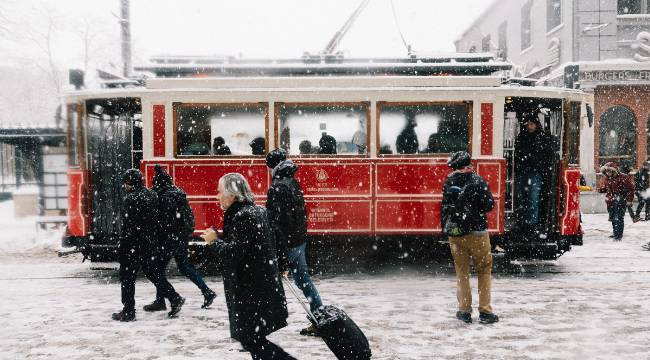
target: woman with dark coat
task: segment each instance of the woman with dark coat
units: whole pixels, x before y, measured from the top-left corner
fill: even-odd
[[[250,187],[243,175],[236,173],[225,174],[219,181],[217,198],[224,212],[223,240],[218,239],[214,230],[208,229],[203,236],[207,243],[213,245],[222,262],[223,272],[224,291],[229,314],[230,329],[231,337],[241,342],[242,346],[251,353],[252,359],[294,359],[282,349],[266,339],[269,334],[286,326],[288,315],[284,290],[278,268],[278,260],[274,237],[266,215],[265,209],[254,204],[254,197]]]

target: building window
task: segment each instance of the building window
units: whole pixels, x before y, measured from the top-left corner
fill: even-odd
[[[379,126],[380,130],[380,154],[445,154],[469,149],[470,127],[469,129],[471,103],[427,104],[428,103],[388,104],[380,104]]]
[[[646,126],[647,147],[647,153],[646,151],[647,156],[646,160],[650,160],[650,115],[649,115]]]
[[[601,116],[600,123],[600,136],[599,157],[601,166],[610,161],[614,161],[620,164],[625,163],[631,165],[635,163],[636,159],[636,120],[633,112],[625,106],[612,106]]]
[[[647,0],[618,0],[618,15],[634,14],[638,14],[642,13],[642,9],[647,9],[647,4]],[[642,6],[645,2],[646,6]]]
[[[557,27],[562,24],[562,0],[547,0],[547,32],[551,31]]]
[[[507,35],[507,22],[505,21],[499,25],[498,32],[498,44],[499,52],[498,57],[505,60],[508,56]]]
[[[490,46],[491,40],[491,36],[489,35],[487,35],[483,37],[482,42],[482,51],[485,52],[490,52],[491,48],[491,44]]]
[[[532,5],[532,1],[528,1],[521,9],[521,51],[525,50],[532,46],[532,19],[531,15]]]
[[[225,156],[229,155],[236,156],[260,156],[265,154],[267,148],[265,137],[265,121],[268,107],[258,104],[201,104],[179,103],[174,105],[174,115],[176,123],[176,156],[203,156],[216,155]]]
[[[307,155],[311,154],[332,155],[367,155],[368,125],[369,107],[366,103],[342,104],[277,104],[276,113],[278,118],[280,147],[286,150],[292,155]]]

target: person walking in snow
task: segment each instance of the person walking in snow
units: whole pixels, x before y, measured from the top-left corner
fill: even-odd
[[[145,187],[141,172],[135,169],[128,169],[123,176],[123,183],[127,194],[124,200],[124,209],[122,223],[122,233],[119,241],[118,252],[120,266],[119,273],[123,310],[117,313],[112,314],[113,319],[119,321],[135,321],[135,283],[139,269],[142,268],[147,278],[155,285],[157,293],[171,301],[171,308],[168,317],[173,317],[180,311],[185,299],[180,296],[166,278],[165,269],[160,266],[159,224],[156,210],[157,198],[155,193]]]
[[[634,195],[634,185],[628,176],[620,173],[618,164],[614,162],[609,162],[601,167],[601,173],[606,176],[604,187],[600,188],[598,192],[606,193],[606,202],[610,220],[612,222],[613,232],[612,238],[616,241],[621,241],[624,230],[624,224],[625,212],[628,206],[631,206]]]
[[[307,219],[304,199],[302,190],[294,175],[298,170],[298,166],[291,161],[287,159],[287,152],[283,149],[275,149],[268,154],[266,158],[267,165],[272,172],[272,183],[268,190],[266,207],[269,221],[273,229],[279,250],[288,249],[286,254],[279,254],[281,270],[286,271],[288,266],[291,271],[295,284],[300,288],[310,304],[311,311],[314,312],[323,306],[319,293],[310,276],[306,259],[307,231]],[[317,332],[315,326],[311,325],[301,330],[300,334],[316,336]]]
[[[161,229],[160,235],[161,239],[161,265],[164,270],[169,262],[173,257],[180,273],[190,279],[201,291],[204,297],[203,309],[210,306],[216,297],[215,292],[210,289],[189,260],[188,251],[188,242],[194,230],[194,218],[185,193],[179,188],[173,185],[170,175],[159,165],[155,165],[152,188],[157,195],[157,207]],[[163,294],[157,291],[156,298],[151,304],[145,305],[143,309],[149,312],[167,310]]]
[[[637,172],[634,177],[635,183],[635,193],[638,199],[638,205],[635,214],[636,218],[639,219],[642,211],[645,206],[645,216],[644,220],[646,221],[650,220],[650,198],[649,200],[650,194],[648,193],[650,186],[650,176],[649,171],[650,165],[650,161],[645,161],[642,166]]]
[[[479,322],[483,324],[491,324],[499,321],[498,316],[494,314],[491,304],[491,282],[492,260],[490,239],[488,235],[486,213],[492,210],[494,206],[494,199],[486,181],[473,171],[470,154],[464,151],[453,153],[447,165],[454,170],[446,179],[443,188],[443,194],[441,216],[443,231],[448,237],[455,268],[457,280],[457,298],[459,306],[456,315],[457,319],[467,323],[472,323],[472,299],[470,283],[470,258],[473,260],[478,273],[479,301]]]
[[[217,199],[224,212],[223,240],[218,239],[214,229],[207,229],[201,237],[216,251],[222,262],[224,291],[228,310],[231,337],[241,342],[245,350],[249,351],[253,360],[294,359],[281,348],[266,339],[268,335],[286,326],[288,314],[285,295],[278,266],[278,257],[273,233],[268,221],[265,209],[254,204],[255,200],[248,182],[240,173],[229,173],[219,179]]]

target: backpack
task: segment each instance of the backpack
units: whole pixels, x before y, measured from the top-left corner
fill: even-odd
[[[462,188],[456,186],[452,186],[448,189],[451,190],[446,194],[450,200],[450,204],[446,205],[447,218],[445,220],[443,228],[443,233],[449,236],[457,237],[465,235],[469,233],[469,228],[466,224],[466,220],[468,215],[459,200],[461,195],[465,189],[467,185]]]

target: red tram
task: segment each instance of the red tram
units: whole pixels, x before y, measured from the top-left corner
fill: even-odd
[[[333,238],[409,238],[424,242],[443,242],[440,221],[441,189],[449,168],[445,165],[451,151],[466,150],[472,154],[477,172],[487,180],[497,204],[488,217],[493,243],[515,257],[554,258],[582,242],[578,188],[581,170],[591,171],[593,133],[586,115],[594,97],[575,90],[504,84],[504,78],[492,75],[511,66],[488,57],[470,53],[465,57],[356,60],[250,62],[228,59],[207,64],[159,63],[140,68],[156,74],[141,87],[77,91],[66,96],[69,155],[69,223],[65,242],[77,246],[95,262],[113,258],[120,230],[122,188],[118,176],[129,167],[140,168],[150,187],[154,164],[161,164],[187,194],[196,219],[196,233],[221,222],[222,212],[216,201],[216,181],[227,172],[241,172],[249,181],[261,205],[271,180],[263,155],[272,148],[284,147],[300,167],[297,177],[303,188],[307,204],[309,235]],[[514,141],[522,126],[522,115],[528,112],[537,112],[544,129],[556,139],[555,165],[542,198],[542,236],[530,236],[512,231],[516,203]],[[321,140],[327,135],[336,140],[335,153],[326,150]],[[415,140],[408,147],[399,138],[406,128]]]

